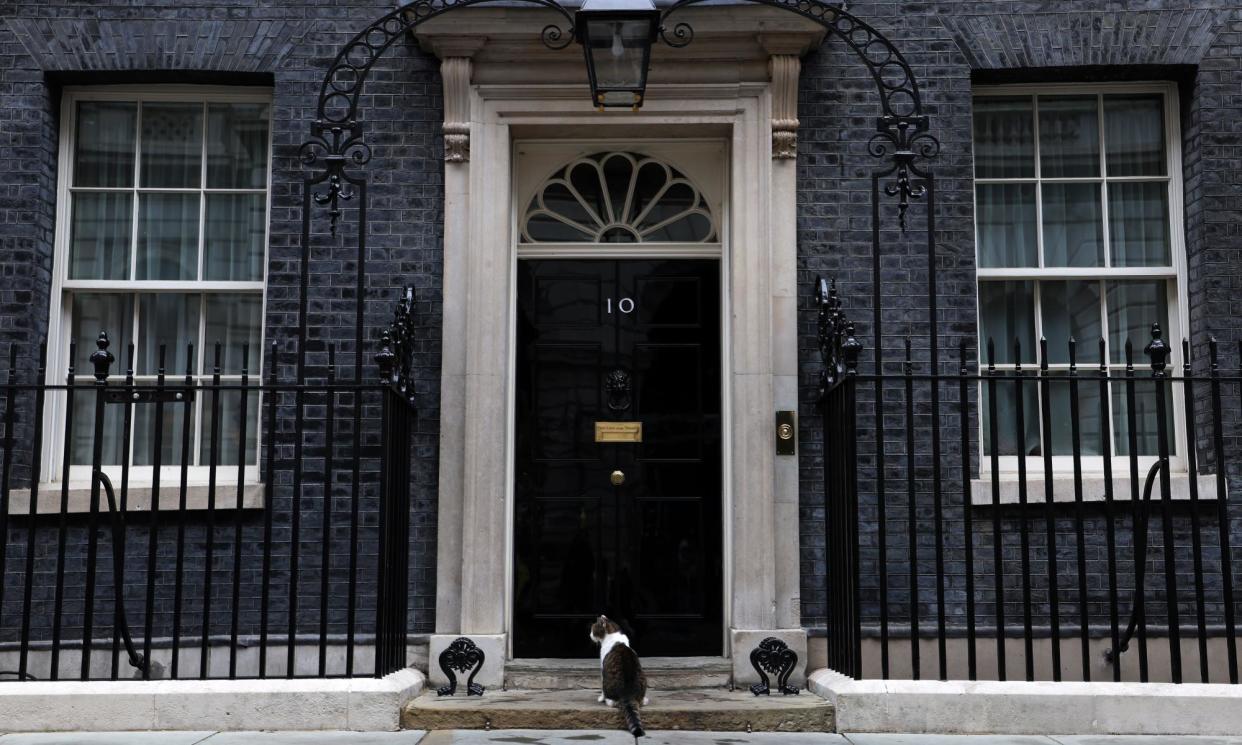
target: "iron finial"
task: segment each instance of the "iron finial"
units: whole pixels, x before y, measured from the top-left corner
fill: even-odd
[[[385,330],[381,336],[380,349],[374,358],[379,367],[381,381],[386,383],[393,382],[395,365],[397,357],[392,347],[392,337],[390,331]]]
[[[114,355],[109,351],[110,341],[106,331],[101,331],[96,340],[97,350],[90,355],[89,362],[93,365],[95,379],[101,383],[106,382],[111,364],[115,361]]]
[[[1166,368],[1168,359],[1172,351],[1163,338],[1163,333],[1158,323],[1153,323],[1151,329],[1152,339],[1144,350],[1151,360],[1151,367],[1156,376],[1162,376]]]
[[[845,338],[841,345],[843,361],[847,373],[851,375],[857,373],[858,362],[863,346],[861,342],[855,337],[855,325],[851,322],[847,322],[845,329]]]

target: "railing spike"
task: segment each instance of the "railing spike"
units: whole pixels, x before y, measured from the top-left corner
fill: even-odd
[[[133,384],[135,371],[135,345],[131,341],[127,346],[126,384]]]

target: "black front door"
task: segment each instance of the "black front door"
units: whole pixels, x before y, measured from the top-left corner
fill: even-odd
[[[720,655],[722,651],[720,292],[717,260],[520,260],[518,274],[514,650],[517,657],[588,657],[597,653],[587,636],[592,619],[602,612],[621,623],[642,655]]]

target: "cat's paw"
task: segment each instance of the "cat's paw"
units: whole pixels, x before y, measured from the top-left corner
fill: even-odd
[[[605,703],[606,700],[604,695],[601,693],[597,699],[598,704],[599,703]]]
[[[614,707],[616,706],[616,702],[610,699],[605,699],[605,704],[610,707]]]
[[[649,697],[645,696],[642,701],[642,706],[646,706],[649,705],[650,701]]]

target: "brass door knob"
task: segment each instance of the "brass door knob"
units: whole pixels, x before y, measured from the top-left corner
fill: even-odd
[[[613,486],[620,486],[624,484],[626,479],[625,474],[619,470],[614,470],[610,476],[610,481]]]

